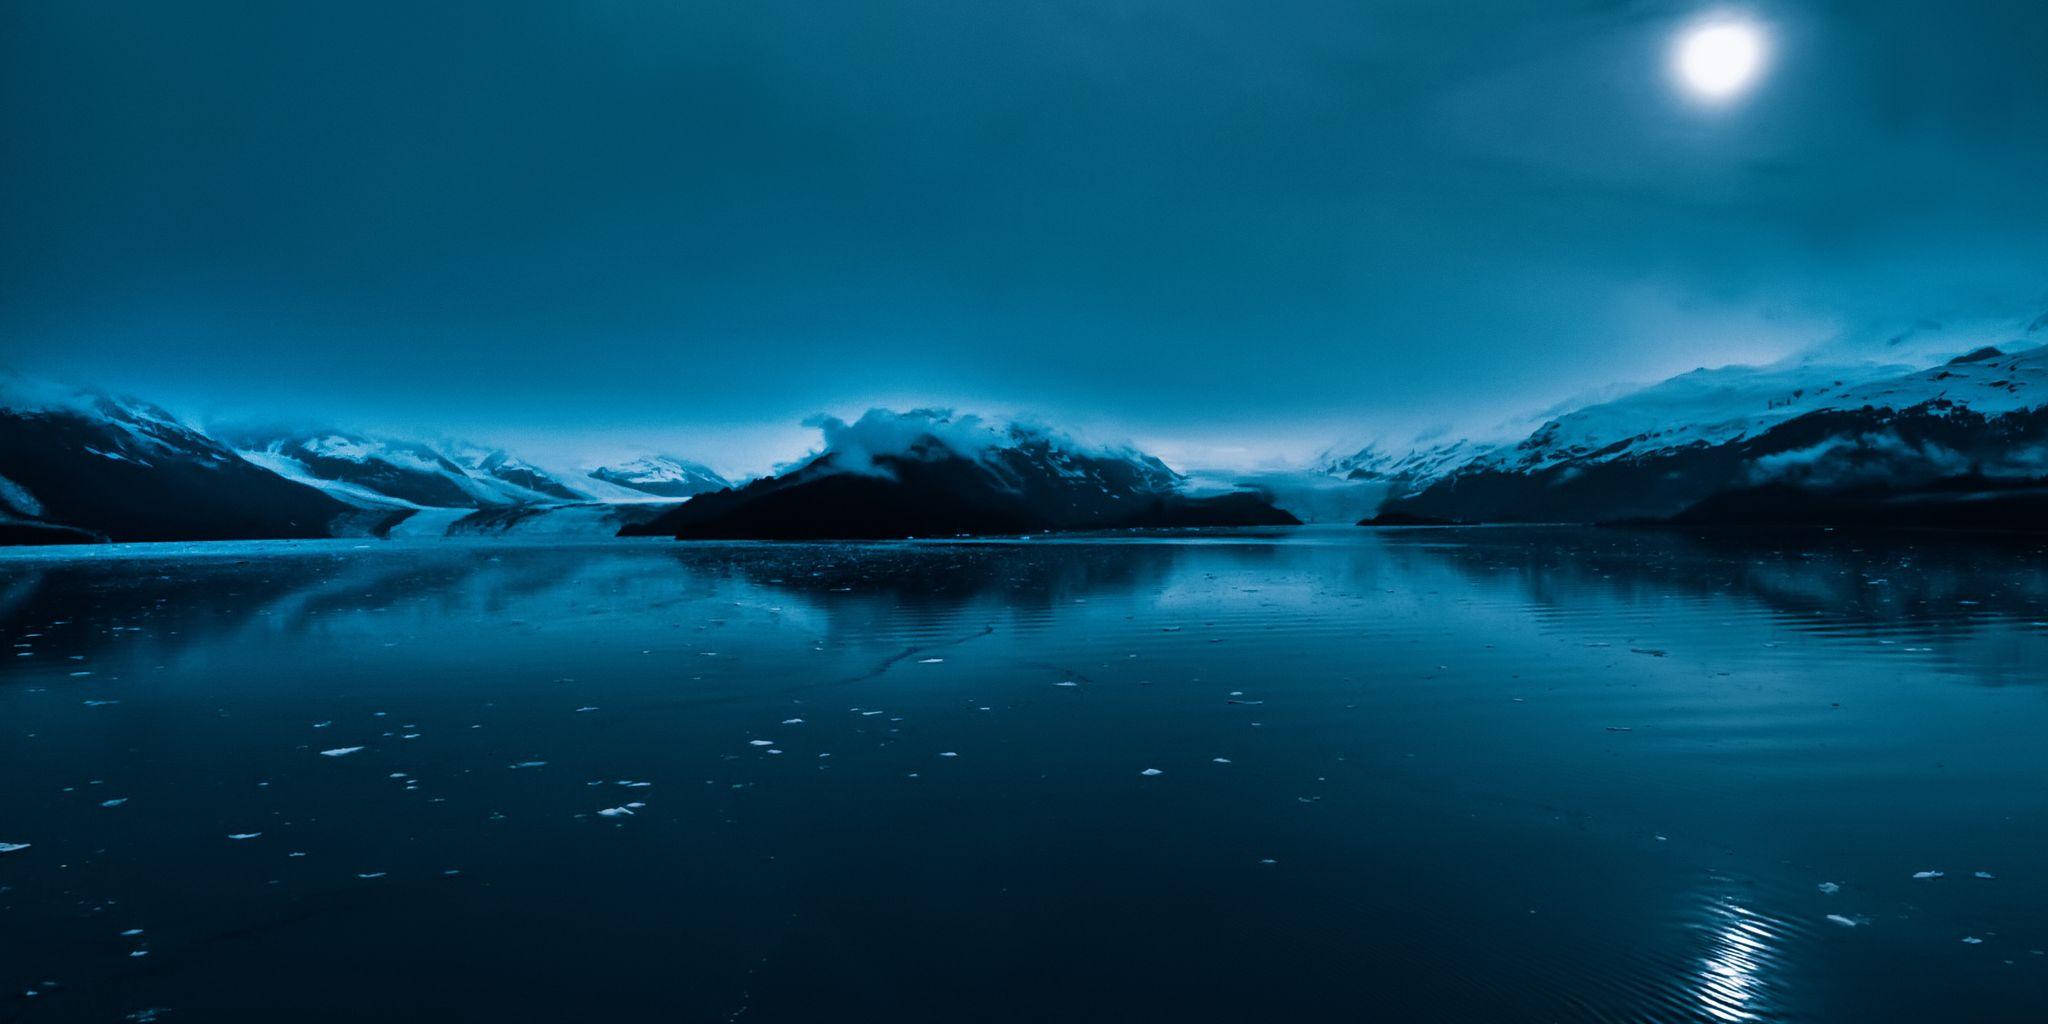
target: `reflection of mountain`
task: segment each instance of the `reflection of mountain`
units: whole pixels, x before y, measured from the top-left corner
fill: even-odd
[[[857,545],[379,545],[360,551],[325,545],[285,552],[264,544],[212,554],[80,559],[12,558],[0,575],[0,629],[13,638],[35,634],[32,658],[9,659],[9,672],[68,671],[72,655],[92,661],[117,652],[151,661],[217,644],[232,648],[309,629],[385,640],[473,621],[484,646],[518,635],[544,648],[553,633],[596,628],[634,650],[714,617],[767,615],[804,633],[887,655],[968,639],[986,628],[1031,632],[1113,602],[1219,608],[1277,603],[1289,609],[1278,621],[1313,622],[1349,635],[1391,611],[1397,624],[1418,595],[1455,594],[1482,617],[1505,607],[1573,633],[1612,627],[1704,631],[1744,611],[1761,612],[1783,628],[1840,637],[1971,636],[1996,623],[2033,623],[2048,604],[2048,549],[2037,543],[1724,532],[1695,537],[1667,531],[1503,528],[1497,529],[1239,537],[1225,543],[1104,540]],[[678,618],[670,609],[698,605],[700,618]]]
[[[1755,604],[1799,628],[1878,635],[1897,628],[1962,633],[1991,618],[2032,622],[2048,604],[2048,545],[2022,536],[1963,537],[1954,535],[1850,535],[1807,532],[1647,530],[1535,527],[1378,533],[1390,555],[1411,565],[1433,564],[1451,567],[1468,579],[1515,584],[1541,607],[1581,607],[1589,593],[1610,595],[1636,606],[1674,597],[1728,599]]]

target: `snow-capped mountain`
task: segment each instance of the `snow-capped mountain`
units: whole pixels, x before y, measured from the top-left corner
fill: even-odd
[[[285,477],[320,489],[341,501],[364,508],[407,509],[432,508],[473,508],[509,504],[447,457],[424,444],[376,439],[331,430],[278,436],[237,438],[242,456]]]
[[[1318,465],[1319,470],[1328,475],[1351,481],[1387,483],[1394,495],[1414,493],[1491,450],[1490,446],[1464,438],[1424,443],[1405,448],[1372,444],[1346,456],[1326,456]]]
[[[336,431],[246,433],[236,437],[242,457],[288,478],[322,489],[337,500],[366,509],[483,509],[542,506],[598,500],[589,491],[571,486],[555,475],[499,449],[464,444],[448,445],[446,451],[421,442],[380,438]]]
[[[1199,499],[1181,492],[1182,477],[1156,458],[1127,447],[1089,446],[1043,427],[993,423],[940,410],[871,411],[852,424],[824,417],[813,422],[825,435],[824,451],[795,469],[732,490],[701,495],[631,532],[697,538],[882,538],[1036,533],[1041,531],[1150,526],[1291,525],[1299,522],[1250,491]]]
[[[732,483],[704,465],[671,456],[658,455],[643,457],[615,465],[599,467],[588,472],[588,478],[653,496],[675,498],[684,498],[728,488]]]
[[[285,479],[240,457],[232,448],[155,405],[100,393],[11,378],[0,381],[0,524],[1,542],[111,540],[176,540],[250,538],[303,538],[327,536],[351,508],[316,489]]]
[[[336,431],[231,431],[220,437],[147,402],[11,376],[0,376],[0,544],[97,541],[310,538],[338,536],[390,536],[610,534],[658,514],[674,500],[588,478],[575,483],[502,450],[467,444],[436,445]]]
[[[462,467],[472,479],[497,492],[500,497],[513,504],[531,504],[552,501],[589,501],[594,495],[578,489],[548,471],[499,449],[457,444],[450,449],[450,459]]]
[[[2048,348],[2033,347],[2011,352],[1989,346],[1929,368],[1819,366],[1739,367],[1694,371],[1620,398],[1557,416],[1517,443],[1485,451],[1422,487],[1391,498],[1381,510],[1395,518],[1482,521],[1578,521],[1668,517],[1720,495],[1771,485],[1835,495],[1854,489],[1871,500],[1892,500],[1925,487],[1978,495],[2042,484],[2048,471]]]

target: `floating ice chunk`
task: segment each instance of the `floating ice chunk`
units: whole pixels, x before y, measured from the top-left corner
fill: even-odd
[[[633,816],[638,808],[645,807],[644,803],[634,802],[623,805],[602,809],[597,812],[600,816],[607,817]]]
[[[312,727],[316,729],[322,729],[330,727],[333,724],[331,720],[314,723]]]
[[[262,832],[250,832],[248,833],[240,833],[228,834],[227,839],[235,841],[243,841],[253,839],[261,836]]]
[[[101,802],[100,806],[104,808],[112,808],[121,806],[127,802],[129,798],[113,798]]]
[[[1140,772],[1141,776],[1149,777],[1163,775],[1163,771],[1155,768],[1147,768]]]
[[[954,758],[958,757],[958,753],[949,751],[947,752],[941,752],[938,756],[945,758]]]
[[[946,659],[937,657],[919,659],[919,664],[936,664],[941,663]]]
[[[1858,927],[1862,922],[1846,916],[1838,914],[1828,914],[1825,919],[1840,926],[1852,928]]]
[[[119,704],[120,700],[86,700],[82,702],[84,706],[91,707],[98,707]]]
[[[386,876],[387,872],[381,871],[374,871],[376,872],[357,873],[356,878],[361,879],[368,880],[381,878]]]
[[[759,747],[768,747],[773,746],[773,741],[765,740],[752,740],[748,742],[750,746]]]
[[[1984,939],[1974,936],[1965,936],[1960,941],[1965,944],[1974,945],[1982,944]]]
[[[1822,893],[1831,895],[1840,891],[1841,887],[1838,883],[1830,882],[1822,882],[1817,885],[1817,889]]]
[[[546,765],[547,761],[526,761],[508,765],[508,769],[520,769],[541,767]]]
[[[1221,764],[1229,764],[1233,763],[1230,758],[1217,757],[1212,759],[1212,763]]]
[[[351,746],[347,747],[336,748],[320,751],[321,756],[332,757],[338,757],[350,755],[366,748],[359,746]]]
[[[800,718],[789,718],[791,719],[786,719],[781,722],[782,725],[791,725],[804,724],[804,719]]]
[[[582,706],[574,710],[579,713],[589,712],[599,710],[599,708],[595,706]]]
[[[1993,879],[1997,876],[1989,872],[1980,870],[1973,872],[1973,876],[1980,879]]]
[[[24,843],[0,842],[0,853],[10,853],[29,848],[32,844]]]
[[[1940,878],[1945,876],[1945,872],[1938,870],[1926,870],[1913,873],[1912,878],[1919,880],[1923,880]]]
[[[1079,685],[1077,682],[1069,680],[1070,681],[1062,681],[1056,684],[1058,687],[1076,687]]]
[[[1262,865],[1266,865],[1268,866],[1277,864],[1276,860],[1272,858],[1263,858],[1258,862]]]

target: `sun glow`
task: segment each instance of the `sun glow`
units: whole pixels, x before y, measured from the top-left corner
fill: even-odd
[[[1673,49],[1672,66],[1675,77],[1686,91],[1702,102],[1719,104],[1733,101],[1748,91],[1761,76],[1769,56],[1769,41],[1764,29],[1755,22],[1733,17],[1724,17],[1693,24],[1680,34]]]

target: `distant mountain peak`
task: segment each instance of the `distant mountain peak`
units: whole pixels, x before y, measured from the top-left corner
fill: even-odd
[[[587,473],[589,478],[651,496],[677,498],[685,498],[731,487],[730,481],[702,464],[670,455],[647,455],[614,465],[600,466]]]

